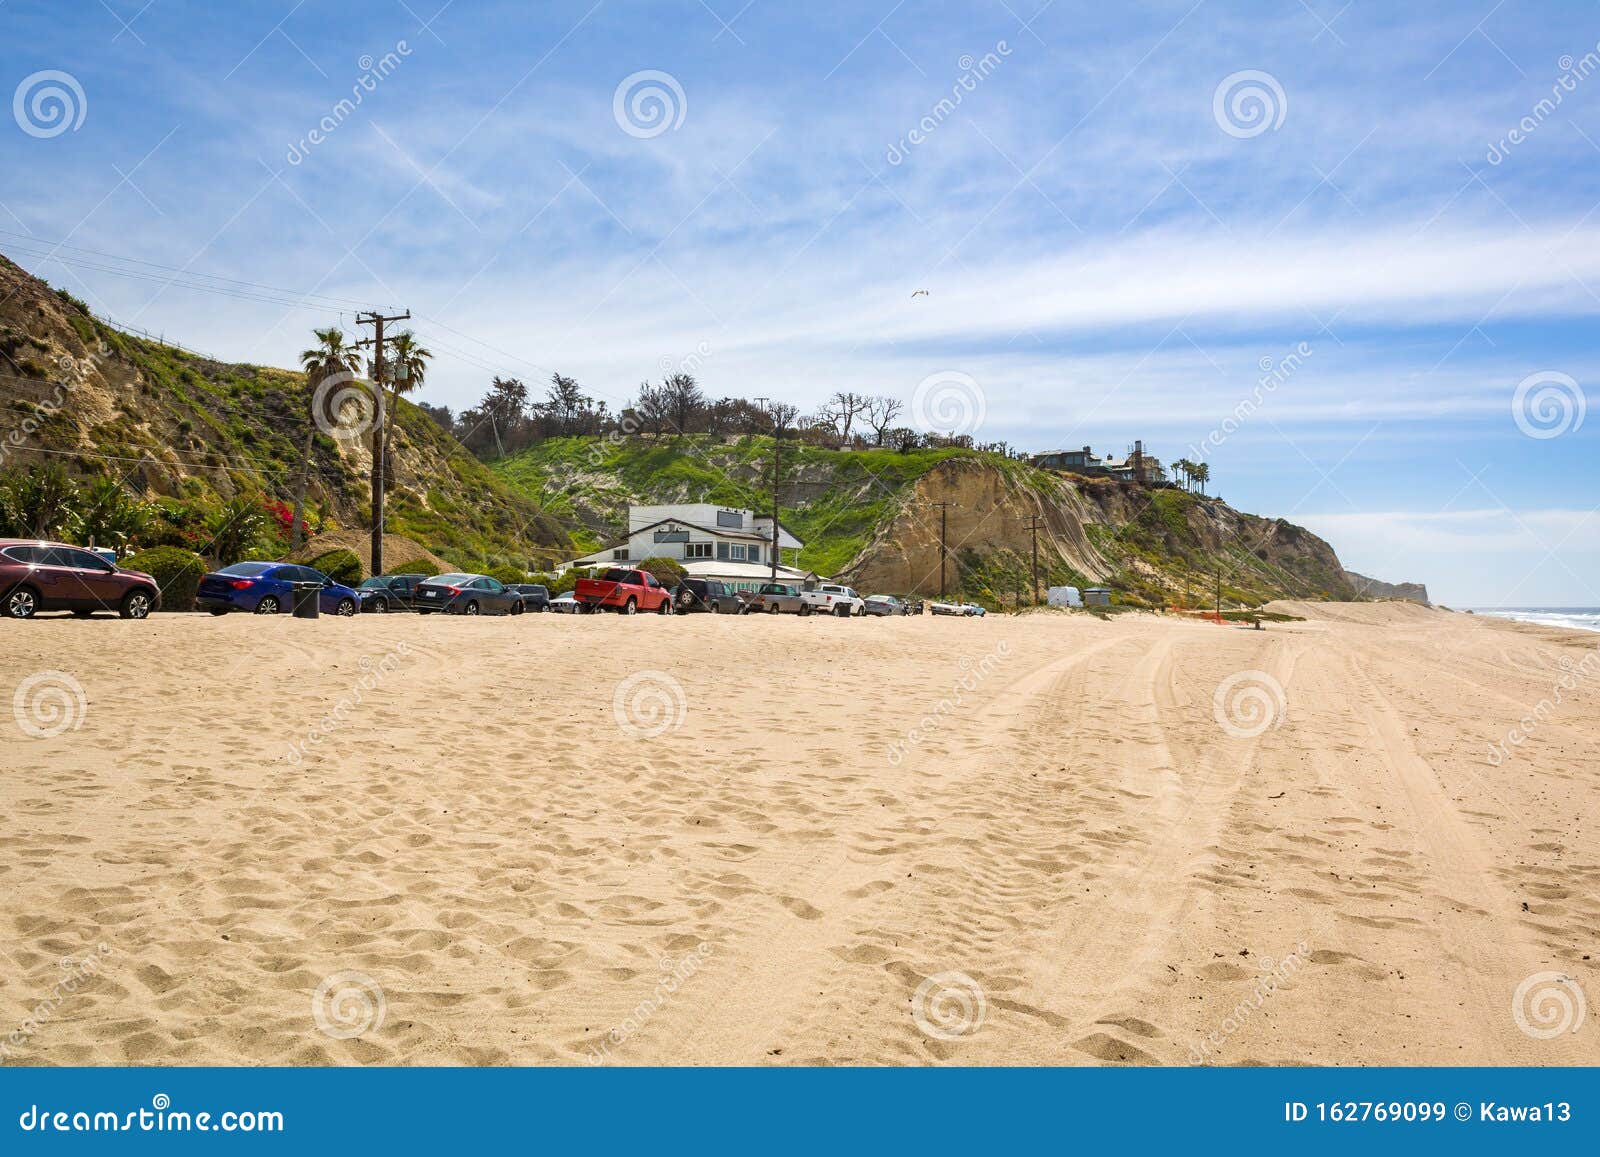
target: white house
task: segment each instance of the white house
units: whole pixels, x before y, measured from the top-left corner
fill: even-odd
[[[560,567],[634,566],[652,557],[678,560],[690,577],[716,579],[736,590],[754,590],[771,580],[773,518],[747,510],[702,503],[688,504],[629,506],[627,538],[567,563]],[[805,545],[779,523],[778,531],[779,562],[776,581],[805,585],[818,579],[815,573],[782,563],[782,551],[798,552]]]

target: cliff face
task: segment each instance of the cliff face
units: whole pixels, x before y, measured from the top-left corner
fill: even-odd
[[[1413,583],[1391,584],[1346,570],[1345,577],[1360,598],[1384,599],[1402,599],[1426,605],[1431,605],[1425,584]]]
[[[309,424],[307,386],[301,372],[216,361],[124,334],[92,317],[77,303],[0,257],[0,450],[8,467],[60,461],[78,476],[112,473],[142,497],[170,499],[203,510],[247,489],[292,504]],[[403,401],[395,415],[386,526],[462,564],[500,557],[527,560],[530,548],[543,545],[561,553],[571,544],[566,531],[528,499],[511,491],[415,406]],[[366,526],[370,518],[370,443],[365,439],[336,439],[319,432],[313,439],[308,496],[313,525]]]
[[[945,586],[1002,602],[1027,593],[1032,581],[1033,539],[1029,518],[1039,516],[1038,544],[1041,585],[1106,585],[1123,592],[1125,600],[1158,604],[1206,604],[1215,597],[1219,576],[1225,602],[1253,603],[1297,593],[1299,597],[1346,599],[1356,597],[1332,548],[1313,533],[1287,522],[1241,513],[1216,500],[1176,490],[1149,490],[1129,483],[1071,478],[987,457],[948,459],[917,479],[869,543],[840,572],[857,587],[937,595],[940,582],[940,503],[947,503],[945,537],[954,560],[946,563]]]

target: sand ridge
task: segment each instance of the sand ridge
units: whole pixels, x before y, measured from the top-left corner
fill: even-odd
[[[1497,767],[1487,753],[1597,647],[1580,634],[1396,604],[1303,605],[1306,620],[1255,631],[1150,615],[835,620],[528,616],[490,621],[371,615],[354,621],[158,616],[144,623],[56,620],[11,625],[0,658],[0,689],[50,671],[82,687],[62,733],[38,737],[0,715],[1,917],[6,926],[0,1036],[26,1026],[7,1063],[791,1064],[1600,1063],[1596,1023],[1544,1039],[1521,1028],[1512,1000],[1531,976],[1557,991],[1599,995],[1600,839],[1585,821],[1600,775],[1600,678],[1582,678]]]

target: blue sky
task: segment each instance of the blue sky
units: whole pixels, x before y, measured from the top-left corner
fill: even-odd
[[[0,119],[0,250],[101,311],[225,358],[289,365],[313,326],[349,319],[355,304],[408,306],[438,359],[424,398],[458,407],[475,401],[496,371],[539,384],[558,368],[613,404],[687,360],[711,394],[782,396],[808,408],[839,388],[912,397],[931,376],[980,439],[1121,453],[1134,437],[1168,461],[1204,446],[1216,489],[1237,507],[1305,524],[1331,540],[1348,566],[1386,579],[1425,581],[1438,600],[1459,605],[1600,605],[1600,413],[1594,324],[1600,308],[1600,4],[1169,3],[1093,5],[1014,0],[968,3],[470,3],[466,0],[205,4],[163,0],[0,0],[4,85],[14,116]],[[210,276],[296,291],[262,300],[190,288]],[[102,254],[186,270],[177,282]],[[1290,360],[1270,390],[1259,380]]]

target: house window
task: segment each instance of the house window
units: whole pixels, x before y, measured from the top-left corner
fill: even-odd
[[[628,557],[628,552],[626,548],[616,549],[612,552],[614,561],[625,561]]]
[[[747,557],[748,561],[758,563],[761,561],[762,548],[760,546],[752,545],[747,548]]]
[[[694,543],[686,543],[684,558],[689,559],[711,559],[713,551],[713,544],[709,542]]]
[[[744,561],[746,557],[746,548],[744,544],[731,544],[730,551],[732,561]]]

